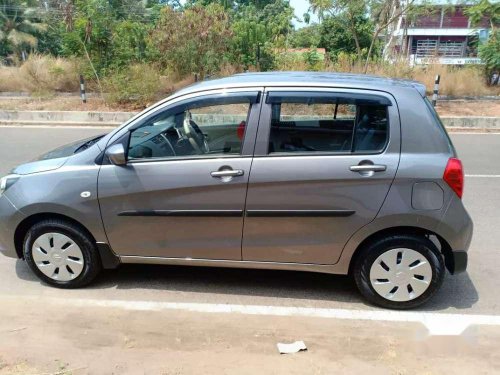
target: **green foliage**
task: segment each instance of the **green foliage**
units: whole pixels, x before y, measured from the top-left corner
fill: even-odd
[[[478,0],[473,6],[466,8],[465,12],[470,18],[472,24],[477,25],[484,19],[489,19],[491,26],[493,30],[500,24],[500,2],[496,1],[492,2],[488,0]]]
[[[477,25],[485,19],[489,19],[491,28],[489,37],[487,42],[479,45],[479,56],[484,63],[486,79],[489,84],[491,81],[491,77],[493,73],[500,73],[500,31],[496,28],[500,23],[500,2],[491,2],[487,0],[479,0],[476,4],[466,9],[466,13],[470,18],[473,25]]]
[[[321,62],[323,61],[322,55],[319,54],[316,49],[312,49],[303,53],[303,57],[305,62],[307,66],[307,70],[317,71],[321,70],[322,66]]]
[[[112,35],[112,52],[113,58],[111,66],[116,67],[122,67],[130,64],[130,62],[137,62],[146,60],[147,50],[146,52],[147,45],[146,38],[147,40],[149,29],[144,24],[136,21],[128,20],[124,20],[115,25]]]
[[[262,70],[271,70],[274,66],[273,55],[275,54],[275,50],[286,46],[288,36],[292,33],[293,29],[292,20],[294,16],[293,10],[287,1],[283,0],[276,0],[274,1],[241,1],[238,3],[242,4],[234,14],[233,20],[231,28],[233,36],[232,41],[232,52],[231,57],[232,61],[243,66],[246,70],[251,66],[257,66]]]
[[[486,70],[490,73],[499,72],[500,70],[500,30],[496,30],[492,32],[487,42],[479,46],[479,54],[485,65]]]
[[[199,73],[201,77],[217,72],[225,59],[229,51],[229,45],[232,34],[230,27],[228,14],[221,5],[211,4],[204,7],[197,5],[183,11],[177,11],[169,7],[163,8],[157,25],[152,34],[152,41],[160,54],[160,63],[179,77],[183,77],[193,73]]]
[[[151,66],[146,64],[134,64],[120,71],[115,72],[105,79],[104,84],[105,91],[109,93],[106,98],[109,102],[116,103],[127,103],[132,101],[137,104],[145,106],[155,100],[161,85],[159,72]]]
[[[321,39],[321,27],[318,25],[309,25],[311,26],[304,27],[293,32],[290,37],[289,41],[290,45],[294,48],[301,48],[318,47],[320,43]]]
[[[8,0],[1,0],[0,5],[0,54],[7,55],[13,53],[20,55],[22,51],[28,51],[33,50],[37,47],[39,36],[46,30],[46,26],[41,20],[37,13],[37,9],[33,7],[34,1]]]
[[[331,16],[326,18],[321,25],[320,32],[320,41],[319,46],[325,48],[331,59],[336,60],[339,53],[353,54],[358,52],[355,39],[351,30],[348,17],[343,13],[336,16]],[[368,49],[372,40],[372,34],[373,26],[367,18],[361,15],[357,15],[354,24],[360,48],[362,53]]]

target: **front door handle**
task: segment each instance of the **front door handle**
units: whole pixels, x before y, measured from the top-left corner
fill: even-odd
[[[358,165],[350,166],[350,171],[357,172],[379,172],[386,171],[387,167],[386,165],[366,164],[362,164],[364,165]]]
[[[215,171],[211,172],[211,176],[215,178],[233,177],[237,177],[245,175],[243,170],[221,170],[219,171]]]

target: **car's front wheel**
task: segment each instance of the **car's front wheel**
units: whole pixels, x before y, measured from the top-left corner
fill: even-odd
[[[356,260],[354,267],[354,277],[360,293],[372,303],[383,307],[397,309],[407,309],[416,307],[428,301],[440,287],[443,281],[445,270],[443,258],[437,248],[431,240],[424,236],[414,235],[399,235],[383,238],[364,248]]]
[[[101,262],[94,243],[88,234],[77,226],[66,221],[53,219],[41,221],[28,230],[24,242],[24,257],[33,272],[43,281],[51,285],[62,288],[77,288],[88,284],[95,278],[101,269]]]

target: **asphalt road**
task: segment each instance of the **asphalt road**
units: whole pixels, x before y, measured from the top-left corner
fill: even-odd
[[[54,289],[41,284],[32,274],[24,262],[0,257],[0,296],[35,296],[79,298],[87,298],[103,300],[129,300],[210,303],[225,303],[249,305],[286,306],[354,309],[375,309],[364,303],[350,279],[346,277],[296,272],[220,269],[158,266],[123,266],[117,270],[104,272],[93,285],[85,289],[68,291]],[[500,283],[500,233],[498,229],[500,214],[500,134],[453,134],[452,139],[465,166],[466,173],[465,204],[474,221],[475,231],[471,248],[468,272],[455,276],[447,276],[442,289],[422,310],[436,312],[500,315],[500,295],[497,290]],[[71,141],[106,132],[106,129],[0,128],[0,174],[5,174],[15,165],[32,159],[43,152]]]

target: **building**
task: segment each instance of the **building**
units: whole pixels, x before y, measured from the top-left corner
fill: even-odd
[[[465,11],[468,5],[465,3],[453,5],[448,2],[435,1],[430,5],[423,6],[411,15],[403,14],[393,27],[391,31],[392,35],[386,47],[386,56],[402,56],[408,59],[409,63],[413,65],[428,64],[432,63],[454,65],[480,64],[481,60],[477,54],[478,42],[487,40],[490,25],[487,19],[482,20],[479,25],[472,25]]]

